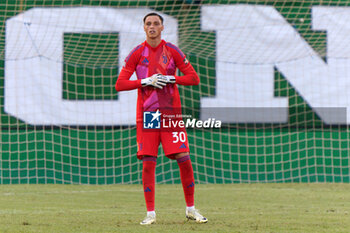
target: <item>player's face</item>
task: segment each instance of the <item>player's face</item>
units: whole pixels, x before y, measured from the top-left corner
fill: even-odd
[[[144,31],[146,32],[146,36],[151,39],[155,39],[159,37],[160,39],[161,35],[162,30],[163,32],[164,27],[159,17],[157,16],[148,16],[145,21],[144,26]]]

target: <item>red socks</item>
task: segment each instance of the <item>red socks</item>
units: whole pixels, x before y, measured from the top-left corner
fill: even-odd
[[[142,159],[143,161],[142,184],[143,182],[144,195],[146,203],[147,211],[155,211],[155,174],[156,162],[157,158],[155,157],[147,156]],[[193,170],[189,154],[177,160],[179,167],[180,171],[180,175],[185,197],[187,207],[194,206],[194,179]]]
[[[146,203],[147,211],[154,211],[155,207],[155,173],[156,163],[157,157],[147,156],[143,158],[143,165],[142,180],[144,192],[144,195]]]
[[[177,160],[179,167],[181,180],[184,192],[186,204],[189,207],[194,206],[194,185],[195,187],[194,179],[193,170],[190,158],[190,156],[188,155],[177,159]]]

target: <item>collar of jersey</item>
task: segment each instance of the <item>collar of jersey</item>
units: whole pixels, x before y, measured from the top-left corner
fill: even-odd
[[[154,50],[156,50],[167,42],[163,41],[165,40],[161,40],[161,41],[157,47],[153,47],[148,44],[146,40],[145,43],[145,45],[151,49]]]

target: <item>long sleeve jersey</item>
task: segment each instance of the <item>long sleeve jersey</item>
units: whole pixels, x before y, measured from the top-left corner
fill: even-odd
[[[179,48],[172,44],[163,40],[158,46],[154,48],[149,45],[146,41],[134,48],[130,53],[125,60],[125,64],[122,69],[117,80],[115,87],[117,91],[124,91],[138,88],[137,111],[137,122],[141,122],[143,119],[143,111],[153,111],[166,109],[168,114],[173,113],[177,114],[181,112],[181,103],[177,84],[184,85],[199,85],[199,78],[196,72],[183,53]],[[141,80],[158,73],[165,75],[174,75],[176,79],[176,84],[168,84],[162,89],[155,88],[150,86],[142,87]],[[175,76],[177,67],[184,75],[182,76]],[[130,78],[134,72],[136,72],[137,80],[130,80]]]

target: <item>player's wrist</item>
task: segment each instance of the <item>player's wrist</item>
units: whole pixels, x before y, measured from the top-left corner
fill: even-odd
[[[141,79],[140,82],[141,86],[143,87],[147,86],[149,82],[148,78],[144,78],[146,79]]]
[[[138,79],[137,82],[138,87],[142,87],[142,82],[141,84],[142,79]]]
[[[173,77],[174,81],[174,83],[177,83],[177,77],[179,77],[174,75]]]

